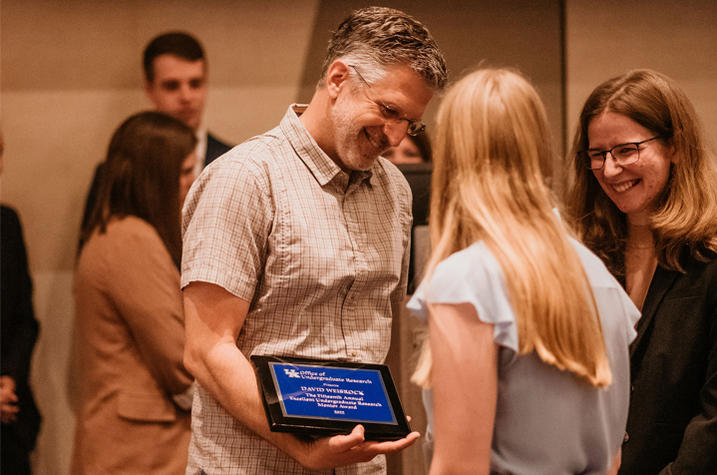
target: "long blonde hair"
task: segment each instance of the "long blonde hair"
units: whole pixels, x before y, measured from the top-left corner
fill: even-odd
[[[590,94],[582,109],[569,158],[566,199],[566,218],[571,221],[579,236],[591,250],[600,256],[614,275],[624,280],[624,255],[627,229],[625,216],[601,189],[593,173],[580,158],[579,152],[589,147],[587,129],[593,119],[607,111],[622,114],[659,136],[673,149],[676,159],[672,166],[668,183],[651,218],[651,226],[655,238],[656,252],[659,263],[666,268],[682,271],[681,259],[688,253],[695,259],[705,261],[713,258],[717,250],[717,165],[714,155],[706,143],[698,117],[686,94],[668,77],[652,70],[632,70],[602,83]]]
[[[447,92],[438,112],[432,183],[430,226],[432,250],[426,273],[429,279],[437,265],[450,255],[482,240],[501,265],[517,324],[520,354],[535,352],[541,360],[562,370],[570,371],[593,386],[607,387],[612,378],[597,309],[582,263],[571,243],[568,231],[553,210],[552,196],[544,181],[554,156],[544,107],[537,93],[530,83],[518,73],[503,69],[481,69],[464,77]],[[426,387],[430,380],[430,349],[424,348],[413,381]]]

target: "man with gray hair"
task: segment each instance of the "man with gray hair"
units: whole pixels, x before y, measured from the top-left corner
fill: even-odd
[[[396,315],[405,295],[411,222],[410,188],[398,169],[379,154],[423,129],[420,119],[429,100],[447,82],[444,58],[425,26],[405,13],[387,8],[371,7],[354,12],[340,25],[332,37],[317,88],[309,106],[291,105],[278,127],[235,148],[205,170],[191,190],[185,206],[182,275],[186,320],[185,365],[198,381],[192,412],[192,437],[187,474],[274,473],[287,474],[336,469],[336,473],[385,473],[385,453],[405,449],[420,435],[415,432],[398,441],[365,441],[363,426],[357,425],[350,434],[309,440],[269,430],[250,355],[265,355],[382,363],[389,348],[392,316]]]

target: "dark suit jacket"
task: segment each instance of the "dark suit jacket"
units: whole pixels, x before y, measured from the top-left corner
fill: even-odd
[[[217,158],[225,153],[231,149],[231,146],[219,140],[210,133],[207,133],[207,149],[204,162],[204,168]]]
[[[18,216],[15,211],[2,205],[0,221],[0,240],[1,256],[0,269],[1,341],[1,357],[2,375],[8,375],[15,380],[19,411],[16,421],[3,425],[2,458],[13,456],[5,449],[30,452],[34,447],[41,420],[29,383],[30,363],[33,350],[38,334],[38,323],[35,318],[32,302],[32,284],[29,272],[22,230]],[[4,439],[11,436],[12,441]]]
[[[97,166],[87,195],[83,212],[82,220],[80,229],[84,229],[89,219],[92,210],[97,199],[104,162],[100,162]],[[207,148],[204,160],[204,168],[217,158],[231,149],[231,146],[219,140],[210,133],[207,133]],[[77,247],[82,247],[81,239]]]
[[[625,439],[623,445],[621,474],[717,474],[717,257],[707,263],[690,260],[686,263],[685,274],[658,267],[649,288],[637,328],[637,336],[631,347],[631,399]]]

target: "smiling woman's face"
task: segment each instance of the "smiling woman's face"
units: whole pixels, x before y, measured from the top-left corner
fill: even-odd
[[[633,224],[647,224],[650,212],[654,210],[658,200],[669,180],[671,164],[673,160],[672,152],[661,139],[640,145],[639,160],[633,164],[622,166],[618,165],[609,153],[602,168],[593,172],[602,189],[610,199],[628,218]],[[654,133],[626,116],[615,112],[605,112],[591,121],[588,126],[589,149],[608,150],[619,144],[642,141],[654,137]]]

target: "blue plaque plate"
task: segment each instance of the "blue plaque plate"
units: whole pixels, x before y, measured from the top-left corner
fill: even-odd
[[[364,426],[366,440],[394,440],[404,437],[410,430],[387,366],[383,365],[264,356],[251,356],[257,370],[262,389],[264,405],[272,431],[289,432],[317,437],[349,433],[358,423]]]

